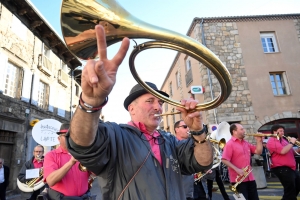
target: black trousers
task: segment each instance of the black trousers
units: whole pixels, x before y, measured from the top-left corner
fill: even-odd
[[[242,193],[245,198],[245,199],[250,200],[259,200],[257,189],[257,186],[255,180],[251,181],[249,181],[240,183],[237,187],[237,191],[240,193]],[[232,183],[233,186],[236,183]]]
[[[194,200],[209,200],[209,196],[207,196],[205,191],[201,182],[201,179],[200,181],[196,181],[198,182],[194,184]]]
[[[6,187],[5,183],[0,183],[0,200],[6,200]]]
[[[214,171],[216,172],[215,179],[217,184],[224,199],[225,200],[230,200],[230,199],[226,191],[222,180],[220,175],[219,170]],[[207,179],[207,181],[208,193],[211,199],[212,199],[212,192],[213,184],[213,180]]]
[[[280,167],[272,168],[272,172],[277,176],[281,183],[284,189],[284,193],[282,199],[283,200],[297,200],[297,195],[299,194],[300,188],[300,177],[298,172],[291,169],[291,168],[284,166]]]

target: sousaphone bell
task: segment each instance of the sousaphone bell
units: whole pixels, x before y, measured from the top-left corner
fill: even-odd
[[[227,99],[231,92],[232,86],[230,74],[219,58],[212,52],[204,46],[195,40],[187,36],[162,28],[144,22],[133,16],[119,5],[115,0],[63,0],[61,10],[61,22],[63,37],[69,50],[81,59],[94,59],[97,55],[97,42],[94,27],[99,24],[103,26],[105,31],[106,36],[107,46],[111,45],[120,41],[125,37],[132,39],[139,38],[154,40],[136,46],[132,52],[129,59],[129,64],[131,72],[136,81],[150,93],[161,100],[174,106],[179,107],[183,107],[180,103],[162,95],[151,88],[141,80],[136,71],[134,61],[138,53],[145,50],[153,48],[162,48],[174,50],[184,53],[200,62],[210,69],[218,80],[221,88],[221,92],[216,98],[209,102],[198,104],[195,110],[208,110],[217,107]]]

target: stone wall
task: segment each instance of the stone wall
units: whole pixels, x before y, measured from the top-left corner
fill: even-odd
[[[235,22],[225,23],[227,22],[221,23],[214,22],[212,23],[204,23],[203,28],[206,46],[217,55],[230,72],[232,79],[232,92],[227,100],[216,109],[216,116],[219,123],[223,121],[232,122],[240,122],[247,130],[247,132],[253,132],[253,124],[255,120],[255,117],[252,106],[251,95],[248,87],[246,71],[243,65],[243,58],[242,49],[240,45],[237,25]],[[201,76],[203,77],[203,84],[205,87],[205,101],[207,102],[211,100],[211,94],[206,67],[201,64],[200,65]],[[213,95],[214,99],[220,92],[220,86],[218,81],[215,76],[211,73]],[[202,43],[202,38],[201,36],[202,32],[200,24],[197,24],[193,30],[197,40]],[[214,124],[215,122],[214,111],[212,110],[206,111],[208,123]]]

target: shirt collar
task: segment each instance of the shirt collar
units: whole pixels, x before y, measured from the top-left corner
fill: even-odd
[[[70,153],[68,151],[62,148],[61,147],[60,145],[56,150],[61,153]]]
[[[143,123],[139,122],[137,122],[129,121],[128,124],[137,128],[143,133],[145,133],[149,135],[151,134],[147,131],[147,130],[145,125]],[[156,129],[153,134],[157,135],[158,133],[158,132]]]
[[[33,163],[39,163],[44,161],[42,160],[38,161],[35,157],[33,160]]]
[[[245,139],[241,139],[241,140],[233,136],[232,135],[232,140],[235,141],[239,141],[243,142],[244,140]]]

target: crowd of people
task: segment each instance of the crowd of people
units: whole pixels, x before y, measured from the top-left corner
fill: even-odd
[[[42,168],[44,186],[38,190],[28,194],[26,199],[77,200],[96,199],[90,192],[88,183],[91,174],[97,175],[99,180],[99,188],[103,199],[145,200],[162,199],[182,200],[187,199],[211,199],[213,180],[217,183],[224,199],[230,199],[226,192],[218,168],[213,169],[214,151],[210,142],[207,129],[203,121],[201,112],[194,110],[199,101],[192,99],[181,100],[182,107],[176,107],[181,113],[181,120],[174,124],[175,136],[162,130],[156,130],[161,120],[162,106],[164,102],[146,91],[139,83],[133,87],[124,102],[124,107],[130,115],[130,121],[126,124],[119,124],[111,122],[104,122],[99,119],[102,107],[108,102],[108,97],[116,81],[117,70],[125,56],[129,45],[129,38],[124,38],[118,52],[111,61],[107,59],[105,34],[102,26],[97,25],[95,29],[100,60],[88,60],[83,70],[81,82],[82,90],[78,107],[72,119],[70,124],[63,124],[57,133],[60,146],[44,155],[44,146],[38,145],[34,148],[33,157],[24,164],[17,179],[23,184],[31,180],[25,178],[26,170]],[[254,175],[251,171],[251,154],[261,155],[263,150],[262,137],[255,137],[256,145],[251,144],[245,140],[245,130],[243,126],[235,123],[230,126],[231,139],[227,142],[222,153],[222,163],[227,166],[231,185],[236,186],[236,191],[246,199],[254,200],[259,199]],[[281,182],[284,188],[283,199],[296,200],[299,192],[300,181],[294,160],[294,153],[293,149],[296,139],[292,138],[288,141],[280,137],[280,139],[270,138],[266,146],[270,152],[271,168]],[[9,169],[3,165],[3,159],[0,159],[0,200],[5,199],[5,190],[8,184]],[[282,136],[284,132],[284,126],[274,125],[271,132]],[[145,82],[149,87],[167,97],[167,93],[159,90],[156,85],[150,82]],[[195,182],[194,175],[200,172],[207,174],[199,181]],[[88,171],[80,170],[84,166]],[[239,178],[242,178],[240,183],[236,184]]]

